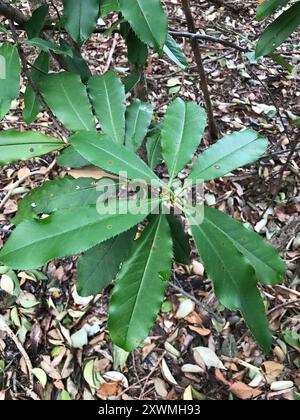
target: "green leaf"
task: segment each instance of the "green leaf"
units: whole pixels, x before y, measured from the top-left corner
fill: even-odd
[[[101,292],[104,288],[108,286],[116,276],[120,269],[121,263],[125,260],[128,255],[130,247],[130,243],[134,240],[135,229],[132,229],[124,233],[106,241],[87,251],[80,259],[77,271],[77,290],[80,296],[88,296],[95,295]]]
[[[278,9],[286,5],[289,1],[290,0],[265,0],[264,2],[259,5],[256,16],[259,21],[273,14]]]
[[[141,146],[150,126],[153,113],[153,108],[151,104],[144,103],[137,99],[133,101],[130,107],[127,108],[126,115],[126,126],[125,145],[130,149],[137,151]]]
[[[132,64],[139,68],[143,67],[147,63],[148,55],[148,46],[141,41],[136,35],[128,23],[126,22],[121,25],[121,33],[126,43],[128,51],[128,61]]]
[[[148,49],[147,45],[142,42],[135,34],[132,30],[129,35],[126,38],[126,43],[128,50],[128,61],[139,68],[141,68],[145,65],[146,65],[148,57]]]
[[[88,87],[89,95],[102,129],[105,134],[109,135],[114,142],[120,144],[124,144],[125,128],[125,118],[126,102],[124,86],[118,76],[110,70],[101,76],[94,76],[89,80]]]
[[[18,96],[20,87],[20,80],[21,70],[20,61],[17,48],[16,46],[13,46],[7,43],[3,43],[3,44],[0,48],[0,90],[1,94],[0,99],[0,120],[2,120],[10,108],[12,100],[14,100]]]
[[[70,146],[66,147],[60,154],[57,159],[57,162],[58,166],[62,167],[75,169],[90,166],[90,163],[85,159],[70,145]]]
[[[66,30],[77,43],[81,45],[87,40],[92,33],[96,27],[97,22],[99,13],[99,0],[63,0],[64,8],[64,17],[66,21],[65,26]]]
[[[164,47],[164,53],[179,67],[184,70],[188,70],[187,69],[189,65],[188,60],[182,49],[172,37],[172,36],[168,34],[165,46]]]
[[[294,347],[298,350],[300,346],[300,343],[299,334],[298,334],[292,330],[285,330],[283,338],[284,338],[284,340],[289,346]]]
[[[46,23],[49,10],[49,5],[47,4],[43,4],[35,10],[33,12],[31,17],[25,24],[25,28],[28,38],[29,39],[39,37],[40,34],[44,27]]]
[[[62,48],[56,44],[50,41],[40,38],[32,38],[32,39],[24,41],[24,43],[35,47],[39,49],[44,52],[48,52],[52,51],[56,54],[61,55],[67,55],[72,56],[72,51],[70,48],[66,49]]]
[[[73,146],[77,152],[94,165],[111,173],[118,174],[122,171],[126,171],[128,179],[159,180],[153,172],[139,157],[122,145],[115,145],[108,136],[90,132],[80,132],[69,138]]]
[[[174,257],[175,261],[181,264],[188,265],[190,261],[191,248],[188,235],[184,231],[183,225],[180,222],[174,215],[170,214],[167,217],[170,228],[173,241]]]
[[[81,77],[82,82],[85,83],[89,80],[92,75],[88,65],[84,59],[81,54],[77,49],[72,47],[62,38],[60,40],[61,49],[62,48],[65,50],[70,49],[72,52],[72,56],[66,55],[62,57],[62,61],[64,62],[65,68],[68,72],[72,73],[77,74]]]
[[[292,120],[292,124],[297,125],[295,126],[300,126],[300,118],[295,118],[297,119]]]
[[[27,124],[31,124],[36,118],[41,109],[40,101],[33,90],[30,84],[28,84],[25,91],[24,100],[23,119]],[[38,85],[44,73],[48,73],[49,67],[49,57],[48,53],[41,52],[34,64],[34,68],[32,68],[31,73],[32,80]]]
[[[16,225],[39,214],[48,214],[58,210],[77,207],[89,204],[96,204],[98,198],[100,198],[101,194],[97,189],[97,181],[90,178],[84,178],[74,179],[68,176],[64,178],[58,178],[52,181],[46,181],[42,187],[34,189],[32,192],[23,199],[18,202],[18,212],[12,222]]]
[[[158,129],[156,129],[151,132],[147,138],[146,147],[147,151],[148,163],[151,169],[154,170],[159,164],[162,160],[161,136],[161,131]]]
[[[192,172],[189,177],[195,183],[199,180],[206,181],[218,178],[223,176],[238,168],[255,161],[266,152],[269,142],[254,130],[247,130],[239,132],[235,132],[224,137],[201,154],[194,166]]]
[[[267,285],[275,285],[280,282],[282,282],[285,276],[285,265],[279,256],[276,249],[271,245],[263,240],[259,235],[245,227],[241,224],[225,214],[213,208],[205,207],[205,219],[207,223],[214,225],[215,229],[226,235],[234,244],[237,249],[250,261],[255,270],[258,281]]]
[[[294,66],[292,65],[287,61],[282,56],[278,54],[273,53],[268,56],[271,58],[278,64],[288,71],[289,73],[293,73],[294,69]]]
[[[118,11],[119,9],[119,5],[118,0],[100,0],[100,4],[101,16],[105,16],[114,11]]]
[[[65,72],[60,72],[62,73],[53,74],[43,77],[39,87],[47,103],[53,112],[62,122],[70,131],[88,130],[92,131],[95,130],[95,125],[94,118],[88,98],[85,85],[81,81],[79,76],[77,75]]]
[[[8,33],[7,29],[2,25],[0,25],[0,33]]]
[[[60,398],[63,402],[64,401],[72,400],[72,398],[68,392],[64,389],[61,392]]]
[[[33,370],[32,368],[32,373],[37,379],[39,381],[43,388],[45,388],[47,384],[47,375],[45,371],[39,368],[34,368]]]
[[[135,242],[128,259],[124,262],[114,287],[110,304],[108,325],[110,334],[114,343],[119,347],[129,352],[134,350],[146,337],[157,316],[164,298],[164,292],[171,272],[172,252],[172,244],[168,222],[164,215],[160,215],[152,220],[143,233],[141,238]]]
[[[141,78],[141,72],[139,71],[131,74],[130,74],[122,79],[122,83],[124,84],[126,94],[132,91],[136,85],[140,82]]]
[[[297,2],[284,12],[272,23],[266,29],[261,36],[256,46],[256,57],[265,56],[272,53],[279,46],[297,29],[300,24],[300,2]]]
[[[239,310],[242,314],[248,326],[261,348],[267,353],[270,349],[272,341],[272,337],[268,327],[268,323],[265,312],[264,304],[257,286],[257,281],[254,269],[250,263],[238,249],[227,235],[221,231],[213,224],[206,219],[199,225],[195,217],[187,212],[187,216],[195,242],[208,274],[213,281],[216,295],[222,304],[230,310]]]
[[[88,205],[77,208],[75,212],[73,208],[55,212],[45,219],[39,220],[34,219],[25,221],[17,226],[0,253],[0,262],[14,269],[32,269],[39,268],[52,259],[70,256],[80,253],[125,231],[140,223],[145,217],[157,207],[159,199],[140,200],[138,209],[134,207],[136,202],[124,200],[111,200],[108,205],[104,203],[98,203],[97,207]]]
[[[64,143],[55,138],[44,135],[38,132],[29,131],[27,132],[20,132],[14,129],[10,129],[0,132],[0,164],[5,165],[20,160],[27,160],[35,157],[40,156],[61,148],[64,147]]]
[[[162,152],[168,168],[170,179],[174,178],[192,158],[200,143],[203,135],[206,124],[206,114],[204,109],[191,102],[186,104],[181,98],[176,98],[167,110],[163,124],[161,136]]]
[[[130,24],[133,29],[142,42],[155,48],[161,52],[166,41],[168,24],[167,19],[162,7],[160,0],[152,0],[150,3],[149,0],[119,0],[120,8],[121,12],[124,17]]]

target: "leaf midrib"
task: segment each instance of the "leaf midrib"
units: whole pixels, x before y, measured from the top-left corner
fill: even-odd
[[[200,174],[209,170],[215,165],[220,162],[223,161],[229,157],[230,157],[238,152],[244,148],[259,140],[259,137],[254,138],[256,139],[250,141],[246,144],[243,145],[236,149],[232,152],[225,155],[215,161],[209,166],[205,168],[201,169],[201,166],[200,168],[200,172],[197,176],[202,175]],[[197,161],[191,175],[192,177],[194,170],[196,173],[197,165]],[[200,157],[200,158],[205,157],[205,151]],[[207,152],[212,149],[207,149],[206,152]]]
[[[150,32],[150,33],[153,38],[156,44],[157,41],[155,36],[154,33],[153,33],[149,22],[140,3],[140,0],[136,0],[137,3],[143,16],[146,23]]]
[[[158,234],[162,220],[162,216],[160,216],[156,226],[154,224],[151,232],[151,234],[154,229],[156,229],[148,256],[147,262],[146,262],[142,278],[140,282],[140,286],[136,295],[133,305],[133,309],[131,312],[130,318],[127,325],[126,332],[126,337],[128,334],[129,329],[130,331],[132,320],[133,318],[137,307],[140,295],[143,288],[143,287],[149,266],[151,263],[153,255],[153,249],[154,249]],[[150,232],[149,231],[148,237],[150,236]]]
[[[132,163],[122,159],[121,157],[117,156],[110,151],[105,148],[101,147],[100,148],[100,144],[96,144],[92,142],[90,142],[90,146],[91,145],[97,149],[98,149],[106,153],[110,156],[134,170],[137,171],[138,171],[142,174],[144,174],[149,180],[149,175],[146,171],[145,173],[144,170],[138,169]],[[159,179],[154,173],[153,171],[153,178],[158,179]],[[147,165],[146,168],[148,168]]]
[[[215,245],[201,228],[198,224],[197,226],[197,229],[199,229],[200,233],[205,237],[207,241],[211,246],[224,267],[224,268],[228,266],[219,253]],[[241,306],[241,301],[239,297],[239,292],[238,294],[237,290],[239,290],[236,283],[235,277],[232,277],[231,272],[226,269],[226,271],[228,274],[236,291],[236,294],[237,298],[240,303]],[[194,221],[193,217],[189,214],[190,219]]]
[[[3,147],[8,147],[13,146],[11,147],[22,146],[40,145],[42,146],[44,145],[58,146],[63,146],[66,144],[62,142],[31,142],[29,143],[16,143],[6,144],[0,143],[0,148]]]
[[[61,78],[59,78],[59,82],[61,86],[67,100],[70,105],[71,108],[83,126],[87,131],[89,130],[89,126],[87,126],[85,122],[81,117],[80,113],[77,111],[72,102],[65,88],[63,83],[62,82]]]
[[[114,216],[115,217],[116,215],[112,215],[108,215],[108,217],[104,219],[99,218],[95,221],[80,226],[77,226],[71,229],[62,231],[55,235],[47,235],[33,243],[32,242],[29,246],[28,244],[22,247],[14,248],[14,250],[10,252],[3,255],[1,256],[3,257],[7,257],[7,256],[15,253],[25,249],[34,244],[34,246],[35,246],[49,239],[53,239],[54,238],[55,240],[66,234],[72,233],[78,231],[79,228],[88,228],[98,224],[102,222],[110,217]],[[74,211],[74,209],[66,209],[65,212],[69,212]],[[84,206],[82,208],[88,208],[91,206]],[[121,216],[123,215],[118,215],[116,216]],[[106,241],[104,239],[102,242]],[[115,234],[113,237],[116,236]],[[95,210],[96,212],[96,207]],[[146,218],[146,213],[145,216]]]
[[[106,103],[107,103],[109,115],[111,123],[111,126],[114,134],[114,138],[116,142],[116,143],[120,143],[119,141],[119,137],[117,131],[117,129],[115,125],[115,120],[113,116],[111,105],[109,98],[110,97],[109,94],[107,86],[106,79],[103,79],[104,88],[105,92]]]
[[[186,123],[187,123],[186,119],[187,113],[187,107],[185,103],[184,105],[184,109],[182,118],[181,122],[182,121],[180,137],[180,141],[177,148],[176,149],[176,154],[174,160],[173,158],[173,163],[172,170],[170,174],[170,179],[173,179],[176,173],[176,169],[179,159],[179,155],[182,145],[184,139],[184,135],[186,127]]]
[[[247,253],[251,254],[253,258],[262,264],[266,266],[274,272],[276,273],[276,269],[275,271],[274,268],[266,263],[266,262],[261,260],[257,257],[250,251],[238,242],[236,241],[241,249],[246,251]],[[219,231],[222,233],[234,244],[234,242],[227,232],[223,231],[220,227],[211,221],[209,218],[204,219]],[[237,249],[239,248],[235,245],[237,248]]]
[[[138,108],[138,109],[135,116],[133,127],[132,134],[130,139],[127,139],[131,141],[131,144],[135,150],[136,147],[135,140],[136,130],[137,132],[137,126],[139,119],[139,118],[141,111],[141,106],[139,103]]]

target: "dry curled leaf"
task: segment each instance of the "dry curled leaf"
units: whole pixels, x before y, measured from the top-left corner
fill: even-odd
[[[254,398],[255,398],[260,395],[263,392],[258,389],[254,389],[242,382],[235,382],[229,387],[229,391],[231,392],[237,397],[243,400],[248,400]]]

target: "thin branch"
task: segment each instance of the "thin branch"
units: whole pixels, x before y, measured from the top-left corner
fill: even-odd
[[[0,3],[0,15],[2,15],[7,18],[7,19],[12,20],[20,25],[24,25],[27,21],[27,17],[20,11],[9,4],[1,0]]]
[[[285,308],[291,305],[300,303],[300,299],[295,299],[297,300],[291,300],[284,303],[280,304],[268,311],[267,315],[269,316],[275,312],[280,309]]]
[[[204,304],[201,302],[194,296],[187,292],[182,288],[178,286],[173,282],[169,282],[169,287],[186,297],[196,304],[196,305],[201,311],[205,311],[209,314],[211,318],[214,318],[217,322],[222,324],[223,323],[223,319]]]
[[[62,19],[61,18],[60,13],[56,5],[55,6],[55,2],[52,0],[50,0],[50,2],[56,13],[58,20]]]
[[[200,79],[201,86],[206,106],[206,110],[208,115],[208,119],[209,131],[211,139],[214,140],[218,139],[219,135],[219,131],[215,120],[208,86],[207,79],[203,63],[199,45],[198,41],[195,37],[191,37],[191,45],[194,55],[197,66]],[[189,32],[196,33],[196,29],[194,19],[191,10],[189,0],[182,0],[182,5],[186,18]]]
[[[244,53],[249,52],[250,50],[246,48],[244,48],[230,41],[221,38],[215,37],[208,35],[202,34],[195,32],[187,32],[183,31],[183,32],[171,30],[170,29],[169,34],[176,38],[185,38],[190,39],[201,40],[216,43],[218,43]]]

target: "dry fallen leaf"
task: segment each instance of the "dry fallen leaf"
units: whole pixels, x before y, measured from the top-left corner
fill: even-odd
[[[186,364],[181,367],[182,372],[187,373],[203,373],[204,371],[200,366],[192,364]]]
[[[87,178],[100,179],[106,177],[114,179],[118,178],[113,176],[114,175],[109,174],[98,168],[94,167],[90,166],[92,167],[88,167],[81,169],[73,169],[68,171],[69,175],[76,179],[81,178]]]
[[[211,334],[211,331],[209,329],[202,327],[198,327],[189,325],[188,328],[193,331],[200,335],[201,336],[207,336]]]
[[[265,373],[266,378],[269,384],[275,381],[282,373],[284,369],[284,366],[281,364],[277,362],[271,361],[267,361],[263,363],[263,366]]]
[[[120,372],[114,371],[110,371],[103,374],[103,378],[107,381],[112,382],[116,382],[121,384],[124,388],[128,388],[129,384],[128,383],[127,377],[126,379],[125,375]]]
[[[183,400],[187,401],[191,401],[193,400],[192,389],[191,385],[189,385],[185,390],[183,396]]]
[[[203,363],[207,368],[211,368],[212,367],[221,369],[226,370],[226,369],[222,362],[212,350],[206,347],[197,347],[193,349],[193,351],[194,359],[199,366],[203,368]]]
[[[227,386],[230,386],[231,385],[229,381],[227,380],[223,374],[220,369],[216,368],[218,369],[215,369],[215,375],[217,380]]]
[[[199,276],[203,276],[204,274],[205,269],[204,268],[203,264],[202,264],[196,260],[193,260],[192,264],[192,268],[194,273],[195,274]]]
[[[142,349],[142,352],[143,360],[146,359],[147,356],[155,349],[156,345],[155,343],[151,343],[153,344],[149,344],[145,345]]]
[[[156,379],[155,377],[153,381],[156,393],[163,398],[165,398],[168,394],[167,386],[165,382],[160,378],[157,377]]]
[[[110,397],[119,393],[119,389],[120,389],[119,383],[115,382],[111,382],[113,383],[103,383],[100,388],[97,392],[97,396],[99,396],[99,398],[108,397]]]
[[[277,381],[272,383],[270,389],[273,391],[280,391],[287,390],[293,387],[294,385],[295,384],[291,381]]]
[[[254,389],[242,382],[235,382],[229,387],[229,391],[233,393],[234,395],[243,400],[246,400],[254,398],[258,396],[263,392],[257,389]]]
[[[173,376],[165,360],[166,359],[162,359],[161,369],[163,377],[164,377],[166,381],[173,385],[177,385],[177,382]]]
[[[189,299],[182,299],[179,304],[179,306],[176,313],[176,318],[181,319],[185,318],[186,317],[193,312],[196,304]]]
[[[10,276],[9,276],[5,274],[1,276],[0,283],[0,288],[7,293],[12,295],[14,291],[15,286],[13,281]]]

